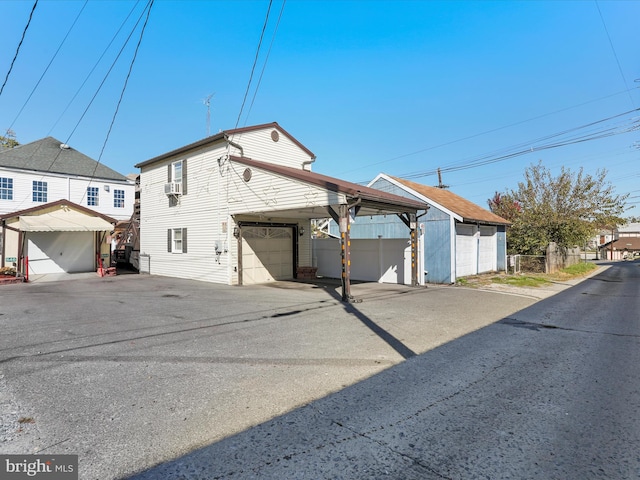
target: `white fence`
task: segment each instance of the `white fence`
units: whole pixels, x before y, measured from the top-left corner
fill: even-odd
[[[411,285],[411,248],[407,239],[384,239],[351,239],[351,280],[372,281],[382,283],[405,284]],[[313,260],[318,269],[317,274],[324,277],[335,278],[341,278],[341,252],[339,239],[332,238],[328,239],[313,239]],[[420,257],[417,265],[421,265]],[[421,278],[421,283],[425,280]]]

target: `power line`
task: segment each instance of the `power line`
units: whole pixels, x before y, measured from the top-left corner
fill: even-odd
[[[245,119],[245,124],[249,117],[257,95],[258,90],[259,90],[269,57],[272,49],[279,26],[283,13],[286,2],[286,0],[283,1],[270,44],[261,72],[256,88],[255,88],[251,103]]]
[[[85,0],[83,5],[69,29],[63,39],[59,46],[35,85],[11,124],[9,129],[11,129],[21,114],[35,92],[50,67],[76,24],[80,16],[84,10],[89,0]]]
[[[70,139],[73,135],[80,124],[102,88],[125,48],[128,44],[149,5],[148,3],[147,5],[140,15],[128,36],[114,60],[87,106],[64,143],[68,144]],[[59,157],[59,153],[53,160],[47,171],[51,169]],[[154,1],[150,0],[150,3]]]
[[[7,73],[4,81],[0,90],[0,97],[2,94],[4,89],[19,53],[19,51],[26,35],[26,33],[30,24],[35,10],[39,0],[35,0],[35,1],[29,16],[28,21],[23,31],[21,39],[18,45],[14,56]]]
[[[240,110],[236,123],[234,128],[237,128],[240,122],[240,120],[246,101],[249,92],[259,55],[264,35],[268,22],[270,12],[273,0],[270,0],[268,8],[259,41],[249,79]]]
[[[599,5],[598,0],[594,0],[601,20],[611,48],[614,57],[624,84],[627,89],[628,94],[631,101],[632,106],[635,106],[635,103],[628,87],[628,84],[622,68],[618,57],[612,40],[601,10]]]
[[[632,113],[637,112],[640,108],[632,110],[568,130],[543,137],[532,142],[526,142],[501,150],[505,153],[499,153],[500,151],[485,155],[471,161],[464,162],[458,162],[442,168],[442,172],[459,171],[495,163],[519,156],[538,151],[551,149],[578,143],[605,138],[614,135],[640,130],[640,119],[633,120],[630,125],[623,128],[619,128],[612,127],[589,134],[569,138],[563,141],[535,146],[531,145],[544,140],[549,140],[573,132],[586,128]],[[400,176],[407,179],[416,178],[437,174],[436,168],[431,170],[408,173]],[[510,151],[516,148],[520,148],[520,150]],[[522,147],[530,144],[530,146],[523,148]]]
[[[149,18],[152,6],[153,6],[154,0],[150,0],[146,8],[147,14],[141,30],[139,39],[134,51],[133,57],[130,64],[129,69],[126,76],[125,81],[118,100],[107,134],[99,155],[96,166],[94,170],[94,175],[97,167],[100,162],[114,124],[131,74],[143,37]]]
[[[496,128],[484,131],[425,148],[381,161],[367,164],[357,168],[340,172],[343,174],[386,163],[433,150],[446,146],[461,142],[509,128],[560,113],[613,97],[621,94],[628,93],[629,90],[624,90],[568,107],[533,117]],[[640,89],[640,87],[632,87],[635,89]]]

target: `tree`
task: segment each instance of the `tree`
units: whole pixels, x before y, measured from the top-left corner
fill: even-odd
[[[7,130],[6,135],[4,136],[0,135],[0,149],[13,148],[20,145],[16,138],[15,133],[11,130]]]
[[[607,170],[598,170],[594,176],[584,173],[582,168],[576,173],[564,167],[556,178],[541,162],[530,166],[525,170],[523,182],[519,182],[517,190],[509,190],[504,193],[497,193],[488,203],[491,211],[512,222],[512,226],[507,230],[507,241],[509,253],[539,255],[544,253],[549,243],[554,242],[566,248],[585,244],[599,229],[624,223],[620,215],[625,211],[627,195],[616,195],[613,187],[606,179]]]

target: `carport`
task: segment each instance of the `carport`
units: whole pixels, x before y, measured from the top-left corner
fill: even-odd
[[[288,190],[292,192],[301,186],[310,187],[297,202],[288,202],[288,206],[275,210],[271,204],[269,210],[254,210],[244,211],[238,206],[232,215],[236,221],[237,229],[234,233],[237,241],[239,268],[239,283],[243,284],[243,272],[245,271],[243,249],[247,247],[247,241],[244,237],[248,228],[260,227],[265,228],[292,228],[294,242],[292,246],[295,258],[296,239],[299,233],[296,221],[324,218],[331,216],[340,227],[342,300],[350,302],[354,300],[351,294],[351,256],[350,223],[356,216],[397,215],[410,230],[411,248],[411,285],[419,286],[417,256],[417,211],[427,211],[428,206],[424,203],[407,198],[309,171],[254,160],[246,157],[230,156],[230,161],[258,171],[278,179],[283,191]],[[272,224],[267,221],[254,222],[242,220],[244,214],[263,218],[267,217],[292,218],[291,224]],[[252,173],[248,172],[247,178],[251,178]]]
[[[112,230],[116,220],[66,200],[61,200],[38,207],[6,214],[0,217],[2,224],[2,247],[1,266],[12,265],[22,274],[70,273],[95,271],[97,267],[97,260],[100,256],[107,260],[109,253],[109,247],[105,237]]]

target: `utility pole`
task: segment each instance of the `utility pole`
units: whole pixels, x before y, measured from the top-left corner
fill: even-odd
[[[207,137],[210,136],[210,102],[211,98],[215,95],[215,92],[205,97],[207,98],[203,99],[203,103],[207,108],[206,127],[206,131]]]
[[[438,167],[437,171],[438,177],[438,183],[437,188],[444,189],[449,188],[449,186],[448,185],[444,185],[442,181],[442,177],[440,168]]]

